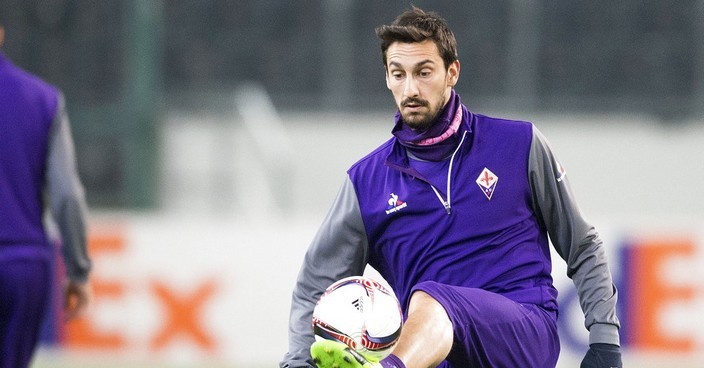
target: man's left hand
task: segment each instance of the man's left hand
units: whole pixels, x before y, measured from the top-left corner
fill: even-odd
[[[68,282],[65,288],[65,295],[64,308],[66,321],[81,317],[85,313],[92,298],[92,291],[88,282],[68,281]]]

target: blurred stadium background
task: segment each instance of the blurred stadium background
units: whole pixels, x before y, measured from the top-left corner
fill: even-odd
[[[6,28],[5,53],[16,63],[61,87],[66,95],[82,175],[91,208],[91,248],[94,260],[95,303],[86,319],[62,325],[58,303],[48,315],[41,348],[33,367],[274,367],[285,351],[290,291],[303,254],[335,194],[348,166],[390,136],[393,100],[386,89],[374,27],[389,22],[411,3],[394,1],[152,0],[0,0],[0,12]],[[704,0],[558,2],[541,0],[461,1],[416,1],[412,4],[443,14],[457,35],[462,70],[458,91],[469,108],[481,113],[531,120],[547,135],[565,165],[585,214],[596,224],[608,246],[614,274],[620,289],[625,364],[634,367],[704,367],[704,193]],[[559,367],[575,367],[586,348],[586,336],[572,290],[558,259],[554,274],[561,291],[563,352]]]

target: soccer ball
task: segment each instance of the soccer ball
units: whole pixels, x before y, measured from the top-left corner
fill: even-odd
[[[326,339],[340,341],[363,356],[370,361],[376,362],[390,354],[400,335],[403,323],[403,317],[399,302],[392,290],[386,288],[373,279],[359,276],[353,276],[339,280],[328,287],[317,303],[313,313],[312,323],[316,340]]]

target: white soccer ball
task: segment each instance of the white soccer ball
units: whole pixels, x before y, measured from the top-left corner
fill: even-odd
[[[392,290],[387,289],[378,282],[370,278],[359,276],[352,276],[340,280],[329,286],[319,300],[313,312],[313,327],[316,340],[326,339],[339,341],[347,345],[370,361],[376,362],[390,354],[400,335],[403,323],[403,317],[399,302]]]

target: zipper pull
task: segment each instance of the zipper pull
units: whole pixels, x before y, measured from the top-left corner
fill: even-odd
[[[452,214],[451,213],[451,209],[450,205],[446,202],[443,203],[443,204],[448,215]]]

